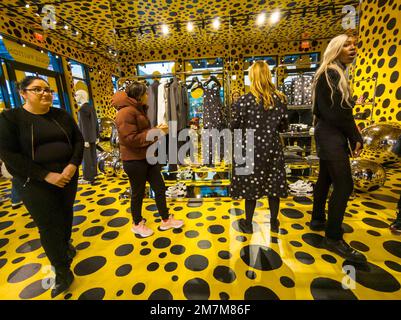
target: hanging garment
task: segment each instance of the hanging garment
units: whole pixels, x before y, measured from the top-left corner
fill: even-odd
[[[151,126],[154,127],[158,124],[157,117],[158,113],[158,90],[160,83],[157,79],[148,87],[148,107],[147,115],[151,123]]]
[[[166,113],[167,109],[167,99],[166,94],[165,85],[168,81],[163,79],[160,83],[158,89],[158,96],[157,103],[158,101],[157,114],[157,124],[167,123],[168,122]]]
[[[188,127],[189,125],[189,104],[188,89],[186,85],[182,83],[181,87],[181,91],[182,107],[179,112],[179,116],[180,130],[181,130]]]
[[[293,104],[296,105],[311,105],[312,103],[312,85],[313,77],[309,75],[298,75],[293,81]]]
[[[226,118],[223,105],[220,96],[220,87],[212,88],[208,88],[204,88],[203,113],[203,129],[213,129],[222,130],[227,127]],[[224,148],[223,139],[221,138],[213,144],[212,134],[210,131],[210,135],[208,138],[208,143],[207,154],[203,153],[203,163],[208,164],[215,163],[219,161],[213,161],[214,159],[213,155],[215,155],[217,149],[221,161],[224,157]]]
[[[168,109],[169,115],[169,121],[177,121],[178,123],[178,109],[179,111],[181,107],[182,109],[182,101],[181,96],[179,90],[180,86],[179,82],[177,78],[173,78],[172,84],[171,82],[168,87],[169,93],[168,100],[169,98],[169,111]]]

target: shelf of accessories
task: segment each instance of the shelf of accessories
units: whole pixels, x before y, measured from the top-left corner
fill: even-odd
[[[312,105],[288,105],[287,108],[289,110],[310,110],[312,109]]]
[[[306,137],[310,137],[314,136],[310,134],[309,131],[302,131],[300,132],[288,132],[280,133],[280,136],[283,138],[295,138]]]

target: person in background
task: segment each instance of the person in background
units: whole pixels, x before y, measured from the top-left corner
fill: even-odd
[[[257,200],[264,196],[268,196],[271,228],[273,232],[278,230],[278,217],[280,202],[280,197],[287,198],[287,187],[283,147],[280,140],[279,132],[285,130],[288,125],[287,120],[288,116],[285,95],[278,91],[272,81],[272,76],[266,61],[256,61],[250,69],[249,73],[251,84],[249,93],[241,97],[232,107],[233,115],[231,125],[231,130],[241,129],[244,136],[246,129],[254,130],[254,155],[253,171],[243,175],[236,170],[244,167],[234,162],[233,169],[233,177],[231,189],[231,196],[235,198],[244,198],[246,218],[239,221],[240,229],[246,233],[253,233],[252,222]],[[233,148],[236,153],[236,145],[241,148],[242,155],[245,148],[249,148],[249,141],[246,145],[239,145],[236,141]]]
[[[352,111],[354,104],[345,71],[348,64],[352,63],[356,56],[356,38],[344,34],[336,37],[331,40],[324,54],[323,61],[315,76],[313,84],[313,113],[315,117],[315,127],[314,134],[316,143],[317,153],[320,159],[318,180],[314,189],[314,194],[312,218],[310,224],[310,228],[315,231],[325,231],[325,236],[323,244],[326,249],[339,255],[345,259],[358,263],[366,262],[365,256],[348,245],[343,238],[342,224],[348,200],[353,190],[353,182],[350,165],[350,155],[358,157],[363,147],[363,140],[354,120]],[[330,197],[328,207],[328,218],[326,223],[325,207],[329,190],[332,184],[333,191]]]
[[[42,247],[55,270],[56,277],[52,297],[56,296],[69,288],[74,279],[70,266],[76,251],[71,242],[71,238],[73,215],[73,207],[77,190],[78,168],[82,160],[84,142],[79,129],[73,118],[64,110],[52,107],[53,98],[49,83],[40,77],[30,76],[23,79],[19,85],[19,91],[24,100],[23,107],[3,111],[0,115],[0,157],[4,161],[9,172],[21,185],[21,196],[24,204],[33,219],[39,230]]]
[[[239,91],[233,91],[231,98],[232,96],[232,104],[236,103],[241,96],[241,95]]]
[[[184,221],[175,219],[173,215],[169,213],[166,202],[166,187],[161,173],[159,164],[152,165],[148,163],[146,156],[148,147],[156,141],[148,141],[146,138],[150,130],[157,130],[161,134],[165,134],[169,131],[167,126],[162,126],[158,128],[151,128],[150,121],[146,114],[147,108],[147,87],[143,82],[134,81],[123,91],[117,92],[112,99],[112,104],[118,111],[115,120],[119,136],[120,152],[124,170],[129,178],[132,192],[131,207],[131,211],[133,218],[132,232],[143,237],[149,237],[155,232],[145,225],[146,220],[142,216],[142,207],[145,191],[146,182],[148,181],[152,189],[155,193],[155,198],[157,207],[162,219],[160,230],[167,230],[173,228],[181,228],[184,224]]]
[[[78,90],[76,93],[76,99],[80,107],[78,113],[78,124],[84,139],[84,151],[82,167],[83,175],[83,179],[78,181],[81,184],[89,183],[93,184],[97,175],[97,163],[96,144],[99,134],[99,126],[95,108],[89,101],[88,93],[83,90]]]

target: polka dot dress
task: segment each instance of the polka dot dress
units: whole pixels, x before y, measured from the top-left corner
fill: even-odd
[[[203,111],[204,109],[203,116],[203,127],[206,129],[216,129],[220,130],[226,127],[226,122],[225,115],[222,102],[220,96],[220,87],[216,88],[204,88],[204,96]]]
[[[253,161],[248,157],[247,161],[252,163],[240,164],[238,160],[234,157],[233,164],[233,176],[231,188],[231,196],[234,198],[258,199],[264,196],[268,196],[287,197],[287,187],[285,169],[284,156],[279,135],[279,128],[287,117],[287,106],[280,101],[278,97],[274,94],[275,106],[266,111],[261,103],[257,103],[255,98],[251,93],[241,97],[237,103],[233,106],[233,119],[231,125],[231,129],[254,129],[254,143],[250,142],[245,145],[243,142],[247,142],[245,133],[241,141],[234,140],[234,153],[237,147],[242,151],[243,156],[245,156],[245,150],[254,146],[254,157]],[[246,175],[240,175],[238,169],[246,169],[251,170],[252,164],[254,167],[253,173]]]

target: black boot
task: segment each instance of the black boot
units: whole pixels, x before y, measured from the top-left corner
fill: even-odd
[[[69,258],[70,259],[72,260],[76,255],[77,252],[75,247],[70,243],[72,242],[69,242],[68,245],[67,254]]]
[[[69,268],[61,268],[57,270],[56,271],[55,286],[51,293],[52,298],[54,298],[60,294],[68,289],[72,283],[74,279],[74,276],[72,272]]]
[[[276,218],[271,218],[270,221],[270,228],[271,232],[273,232],[278,233],[280,224],[279,220]]]
[[[250,222],[245,219],[240,219],[238,225],[241,232],[248,234],[252,234],[253,232],[253,227],[252,222]]]
[[[328,238],[324,238],[323,242],[323,246],[328,250],[337,254],[345,259],[355,263],[366,263],[366,257],[361,253],[357,251],[350,246],[343,240],[333,240]]]
[[[316,231],[324,231],[326,227],[326,221],[324,220],[311,220],[309,226],[311,230]]]

